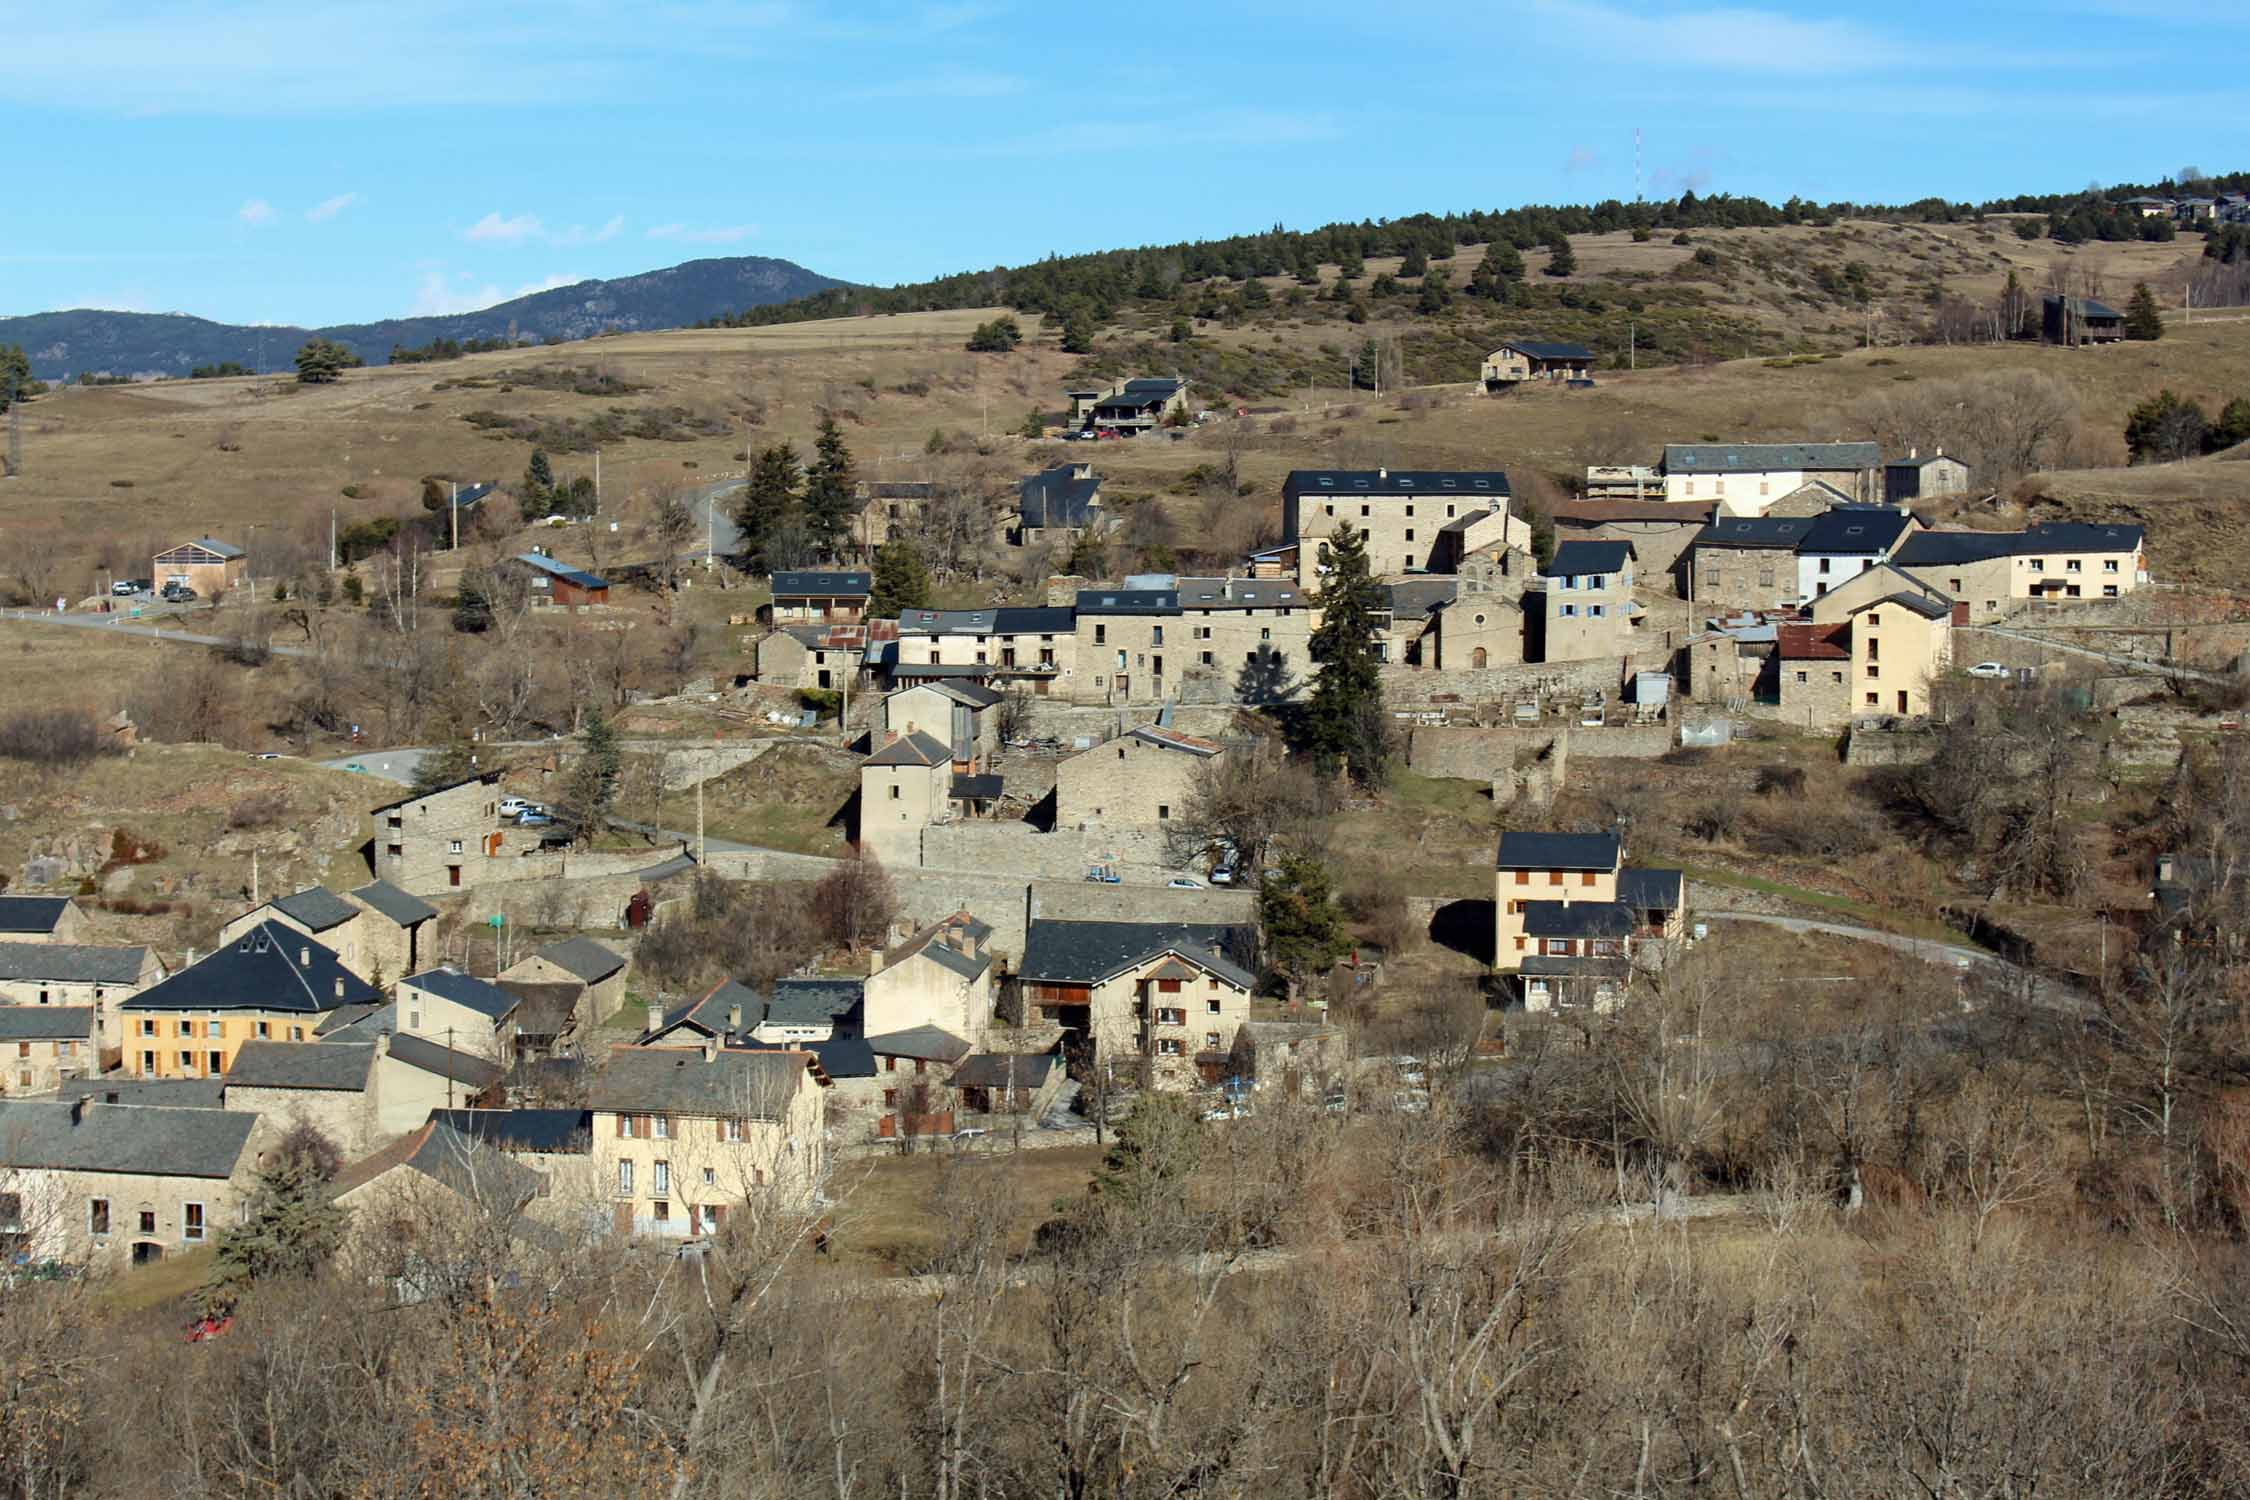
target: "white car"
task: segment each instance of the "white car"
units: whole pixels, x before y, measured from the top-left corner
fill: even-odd
[[[498,805],[499,815],[504,818],[512,818],[526,811],[533,810],[535,805],[527,799],[517,796],[510,796],[502,799]]]
[[[2010,669],[2002,663],[1988,661],[1976,664],[1966,669],[1966,675],[1973,678],[1988,679],[2007,679],[2011,674]]]
[[[1170,889],[1199,890],[1204,888],[1203,883],[1191,877],[1176,877],[1167,882]]]

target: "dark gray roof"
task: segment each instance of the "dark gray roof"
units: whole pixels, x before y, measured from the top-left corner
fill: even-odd
[[[609,585],[604,578],[562,564],[550,556],[537,553],[518,554],[512,561],[526,565],[552,578],[571,583],[586,589],[606,589]]]
[[[990,1054],[980,1053],[966,1058],[955,1072],[952,1082],[955,1087],[1008,1088],[1034,1090],[1042,1086],[1061,1060],[1053,1054]]]
[[[1450,578],[1409,580],[1384,586],[1394,621],[1424,619],[1436,608],[1452,602],[1458,595],[1458,580]]]
[[[1883,605],[1897,605],[1930,620],[1947,619],[1952,613],[1951,604],[1925,594],[1901,591],[1887,596],[1861,608],[1865,609]]]
[[[0,934],[51,933],[61,921],[71,903],[68,897],[0,895]]]
[[[0,979],[108,985],[135,983],[146,963],[147,950],[142,947],[114,947],[74,944],[0,942]]]
[[[410,1169],[497,1213],[516,1210],[536,1196],[542,1185],[541,1175],[490,1146],[434,1118],[419,1129],[387,1147],[344,1168],[329,1187],[334,1195],[346,1194],[400,1167]]]
[[[1699,531],[1690,543],[1691,548],[1727,548],[1795,550],[1821,517],[1747,517],[1719,516]]]
[[[424,1071],[476,1089],[488,1087],[497,1082],[501,1075],[501,1068],[490,1060],[411,1035],[400,1034],[392,1037],[389,1044],[389,1056]]]
[[[972,708],[988,708],[1002,701],[1006,695],[977,680],[957,681],[939,681],[931,684],[932,689],[950,700]]]
[[[1157,377],[1136,377],[1125,380],[1120,393],[1129,396],[1161,396],[1166,397],[1186,390],[1186,382],[1175,378]]]
[[[1630,542],[1613,541],[1569,540],[1557,544],[1552,561],[1541,572],[1548,577],[1565,577],[1618,574],[1634,554]]]
[[[848,1018],[864,999],[865,976],[852,977],[791,977],[774,982],[772,998],[764,1005],[764,1019],[773,1024],[803,1026],[837,1022]]]
[[[588,938],[580,936],[558,942],[538,950],[535,956],[563,969],[588,984],[598,983],[624,968],[627,960]]]
[[[951,1063],[966,1056],[973,1050],[969,1042],[936,1026],[925,1025],[867,1038],[870,1051],[879,1056],[896,1056]]]
[[[323,1040],[371,1040],[375,1035],[396,1031],[396,1005],[386,1001],[368,1001],[340,1007],[314,1028],[313,1036]]]
[[[87,1038],[93,1028],[94,1009],[90,1006],[29,1005],[0,1005],[0,1041],[31,1041]]]
[[[518,1109],[467,1109],[433,1110],[428,1118],[468,1137],[505,1151],[584,1154],[591,1150],[591,1112],[579,1109]]]
[[[2020,539],[2020,533],[1924,530],[1907,537],[1892,555],[1892,561],[1902,567],[1958,565],[2012,556]]]
[[[1501,345],[1505,349],[1513,349],[1535,359],[1552,360],[1590,360],[1594,357],[1591,351],[1584,346],[1572,343],[1515,340]]]
[[[1075,613],[1069,606],[1019,606],[998,608],[994,613],[993,632],[1003,634],[1037,633],[1042,634],[1069,634],[1075,627]]]
[[[122,1010],[260,1010],[283,1013],[324,1014],[343,1005],[377,999],[378,991],[350,970],[320,941],[268,920],[193,964],[121,1003]]]
[[[1667,474],[1743,473],[1774,471],[1850,471],[1875,469],[1881,465],[1880,446],[1872,442],[1843,442],[1839,443],[1810,443],[1666,444],[1662,463]]]
[[[871,481],[866,488],[870,499],[928,499],[935,493],[935,484],[927,481]]]
[[[1674,910],[1681,907],[1684,881],[1680,870],[1627,867],[1618,875],[1618,899],[1621,904],[1640,910]]]
[[[775,572],[770,579],[774,596],[865,597],[871,593],[872,575],[866,571],[831,571],[797,570]]]
[[[625,1113],[660,1112],[777,1119],[785,1113],[807,1070],[808,1058],[799,1050],[725,1048],[708,1060],[700,1048],[627,1048],[615,1050],[591,1083],[588,1099],[593,1110]]]
[[[315,933],[340,925],[360,915],[359,909],[324,887],[315,886],[272,900],[271,905]]]
[[[1626,937],[1630,935],[1635,925],[1634,909],[1621,902],[1595,902],[1525,901],[1521,907],[1525,935],[1532,938]]]
[[[1508,475],[1501,471],[1330,470],[1296,470],[1286,476],[1284,496],[1344,496],[1420,498],[1426,495],[1484,498],[1510,495]]]
[[[437,909],[384,880],[377,880],[352,892],[352,896],[400,926],[409,927],[437,916]]]
[[[947,745],[920,731],[911,731],[877,750],[864,764],[870,766],[932,766],[952,761],[952,751]]]
[[[1526,954],[1518,961],[1518,971],[1524,975],[1540,977],[1592,977],[1625,978],[1629,972],[1629,960],[1622,958],[1603,958],[1584,956],[1554,956]]]
[[[746,1051],[773,1050],[811,1052],[818,1062],[823,1073],[830,1079],[865,1078],[874,1076],[877,1071],[875,1057],[867,1041],[860,1037],[836,1037],[829,1040],[767,1044],[748,1038],[731,1044]]]
[[[1077,528],[1087,525],[1098,509],[1097,500],[1102,481],[1098,476],[1079,478],[1071,465],[1060,465],[1023,479],[1019,485],[1018,519],[1020,525],[1032,528]]]
[[[224,1079],[142,1078],[120,1073],[98,1078],[64,1079],[59,1094],[66,1101],[79,1098],[137,1107],[194,1108],[216,1110],[223,1108],[225,1084]]]
[[[644,1034],[643,1042],[652,1040],[685,1025],[691,1025],[708,1035],[719,1036],[727,1033],[729,1012],[738,1008],[740,1028],[746,1031],[757,1024],[764,1013],[765,1001],[758,994],[730,977],[720,982],[699,998],[684,1003],[666,1013],[663,1024],[656,1032]]]
[[[407,977],[402,982],[474,1010],[497,1023],[513,1012],[521,1001],[519,997],[493,983],[449,966],[431,969]]]
[[[1183,611],[1190,609],[1261,609],[1283,607],[1303,608],[1311,605],[1311,596],[1292,579],[1249,579],[1206,577],[1181,577],[1176,580],[1175,596]]]
[[[223,1180],[234,1174],[261,1117],[253,1113],[224,1110],[38,1101],[0,1100],[0,1166]]]
[[[2069,298],[2069,303],[2076,314],[2084,317],[2108,320],[2122,320],[2124,315],[2101,301],[2091,298]],[[2048,294],[2043,297],[2043,307],[2059,307],[2065,299],[2057,294]]]
[[[2129,551],[2139,549],[2145,540],[2145,528],[2134,525],[2102,525],[2066,522],[2051,522],[2032,526],[2023,531],[2018,553],[2036,554],[2044,551],[2073,552]]]
[[[387,804],[380,805],[370,810],[371,815],[379,815],[397,808],[401,808],[475,782],[482,782],[488,785],[497,783],[502,773],[496,771],[483,771],[422,793],[411,794]]]
[[[1020,970],[1021,978],[1077,984],[1095,984],[1163,952],[1174,951],[1244,989],[1255,987],[1255,977],[1227,955],[1229,951],[1247,951],[1254,942],[1254,929],[1232,925],[1035,919],[1030,925]]]
[[[243,1087],[364,1092],[368,1087],[377,1049],[373,1043],[300,1042],[252,1040],[242,1044],[224,1078],[229,1087]]]
[[[523,1001],[511,1020],[520,1037],[547,1038],[560,1036],[571,1028],[582,987],[574,982],[552,982],[502,979],[499,985]]]
[[[1511,831],[1501,834],[1496,862],[1499,869],[1605,871],[1617,868],[1621,851],[1618,837],[1614,832],[1586,833],[1565,833],[1534,831]]]
[[[916,663],[895,661],[892,656],[896,643],[884,643],[883,650],[893,681],[899,682],[954,678],[985,680],[994,676],[999,669],[995,665],[980,663]]]
[[[1103,589],[1078,591],[1075,603],[1076,613],[1081,616],[1122,615],[1178,615],[1181,611],[1178,591],[1173,589]]]
[[[245,555],[243,549],[235,545],[206,536],[186,545],[201,547],[227,559],[241,558]]]
[[[1888,552],[1913,519],[1906,511],[1887,507],[1837,507],[1813,518],[1813,523],[1798,540],[1799,553],[1844,556],[1881,556]]]
[[[961,801],[998,799],[1003,793],[1004,777],[998,773],[971,775],[956,775],[952,778],[949,796],[952,800]]]
[[[485,482],[471,485],[453,492],[450,498],[454,508],[463,511],[471,510],[488,498],[498,488],[495,482]]]

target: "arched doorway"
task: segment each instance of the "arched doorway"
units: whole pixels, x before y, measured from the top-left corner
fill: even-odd
[[[161,1244],[147,1241],[135,1241],[131,1247],[131,1264],[136,1267],[159,1263],[164,1257],[164,1249]]]
[[[1475,669],[1485,669],[1488,665],[1488,655],[1487,648],[1477,646],[1472,653],[1471,666]]]

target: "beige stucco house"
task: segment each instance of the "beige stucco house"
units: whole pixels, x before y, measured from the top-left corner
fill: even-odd
[[[869,1039],[930,1026],[958,1036],[976,1036],[992,1019],[995,995],[995,963],[989,947],[992,928],[963,910],[923,928],[878,957],[865,983],[862,1028]]]
[[[1091,1044],[1096,1065],[1109,1068],[1122,1079],[1144,1076],[1153,1087],[1177,1090],[1222,1078],[1238,1027],[1247,1019],[1255,976],[1226,954],[1242,949],[1248,930],[1221,926],[1120,921],[1062,921],[1038,919],[1031,923],[1017,980],[1028,1019],[1078,1033]]]
[[[2049,522],[2017,532],[1924,530],[1907,537],[1891,555],[1891,561],[1929,588],[1967,606],[1967,624],[1991,623],[2033,602],[2055,604],[2128,595],[2148,582],[2144,550],[2145,530],[2140,526]]]
[[[951,748],[944,742],[920,731],[892,737],[861,764],[859,847],[874,853],[884,864],[903,868],[920,866],[922,829],[950,818],[950,789],[954,773]]]
[[[1929,713],[1931,685],[1951,667],[1954,601],[1893,566],[1879,564],[1812,602],[1812,623],[1817,627],[1845,627],[1848,653],[1849,713],[1918,717]]]
[[[87,1005],[13,1005],[0,1008],[0,1094],[19,1097],[50,1093],[59,1088],[65,1079],[99,1075],[101,1050],[95,1008]]]
[[[144,947],[109,947],[73,943],[0,941],[0,1004],[15,1006],[85,1006],[93,1009],[106,1065],[115,1065],[123,1037],[119,1007],[122,1002],[160,981],[166,973],[152,950]]]
[[[1325,566],[1321,540],[1348,526],[1365,534],[1370,571],[1379,578],[1440,570],[1444,549],[1442,534],[1446,525],[1485,511],[1509,511],[1510,488],[1506,473],[1498,471],[1377,470],[1298,470],[1288,474],[1283,487],[1283,542],[1298,544],[1298,577],[1301,588],[1314,589]],[[1502,529],[1503,544],[1530,550],[1529,524],[1515,517],[1515,526]]]
[[[1578,1003],[1604,1010],[1621,1000],[1637,955],[1678,939],[1684,934],[1684,883],[1679,871],[1625,867],[1622,842],[1614,832],[1564,833],[1512,831],[1501,834],[1496,862],[1495,968],[1516,977],[1526,1008],[1535,1012]]]
[[[1631,651],[1638,607],[1633,597],[1634,577],[1632,544],[1621,542],[1572,541],[1561,543],[1523,602],[1527,616],[1537,605],[1537,619],[1530,626],[1539,633],[1539,660],[1552,662],[1586,660],[1625,655]]]
[[[0,943],[85,943],[89,934],[89,924],[83,912],[69,897],[0,894]]]
[[[341,963],[322,943],[274,921],[266,921],[238,934],[210,954],[119,1004],[124,1068],[144,1078],[223,1077],[240,1047],[253,1040],[307,1041],[336,1010],[381,1001],[380,993]]]
[[[1879,445],[1871,442],[1828,442],[1820,443],[1742,443],[1668,444],[1663,451],[1664,497],[1669,502],[1715,502],[1723,515],[1764,516],[1775,501],[1815,481],[1826,483],[1856,503],[1876,503],[1883,499],[1880,476],[1882,462]]]

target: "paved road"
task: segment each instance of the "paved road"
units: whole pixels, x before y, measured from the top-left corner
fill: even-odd
[[[1939,942],[1850,924],[1759,913],[1697,910],[1696,920],[1749,922],[1798,933],[1820,933],[1880,945],[1927,962],[1951,966],[1962,971],[1981,968],[2029,981],[2031,998],[2038,1003],[2065,1010],[2084,1009],[2088,998],[2079,991],[2037,974],[1979,947]]]
[[[0,618],[28,623],[82,628],[114,636],[135,636],[171,642],[222,648],[234,644],[232,637],[193,632],[186,629],[164,629],[161,625],[131,621],[123,614],[106,615],[44,612],[24,610],[0,610]],[[299,657],[309,654],[301,646],[273,645],[268,648],[273,655]]]
[[[1965,627],[2013,641],[2035,645],[2047,650],[2161,675],[2183,677],[2216,684],[2227,680],[2216,674],[2144,657],[2063,643],[2035,633],[2004,627],[1988,625],[1976,627]]]
[[[356,771],[404,785],[412,785],[426,750],[419,748],[402,748],[389,750],[365,752],[321,763],[325,768]]]
[[[699,543],[693,555],[699,559],[708,556],[713,548],[719,556],[729,556],[740,549],[740,532],[733,519],[731,505],[721,504],[722,499],[743,488],[747,481],[743,479],[727,479],[704,487],[697,492],[697,501],[707,514],[706,535]]]

